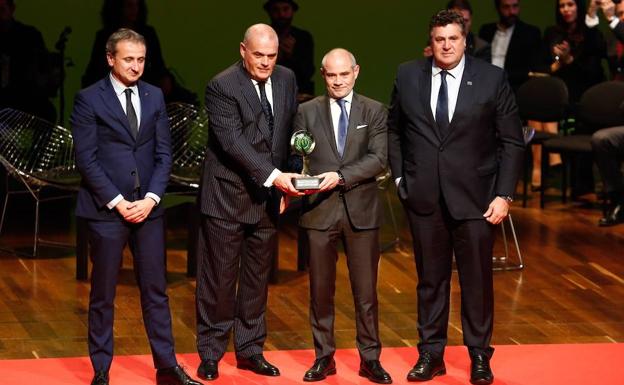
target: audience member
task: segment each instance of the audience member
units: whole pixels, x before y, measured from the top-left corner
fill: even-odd
[[[608,60],[612,78],[615,80],[624,80],[624,2],[619,2],[616,4],[610,0],[591,0],[586,19],[586,25],[591,28],[599,25],[599,19],[597,15],[598,9],[602,9],[604,15],[608,22],[609,27],[613,33],[606,36],[608,50]]]

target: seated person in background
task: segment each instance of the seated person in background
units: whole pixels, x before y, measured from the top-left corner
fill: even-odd
[[[608,22],[609,27],[613,33],[606,36],[609,51],[608,56],[609,66],[613,80],[624,80],[624,3],[620,2],[616,4],[610,0],[592,0],[589,5],[586,20],[586,25],[591,28],[597,26],[599,23],[597,12],[600,8]]]
[[[609,202],[608,210],[605,216],[599,220],[599,226],[612,226],[620,223],[624,223],[624,177],[622,173],[622,163],[624,159],[624,126],[620,126],[598,130],[593,134],[591,142],[595,160],[602,177]]]
[[[314,83],[312,79],[315,70],[314,63],[314,44],[312,35],[308,32],[293,26],[292,21],[294,14],[299,8],[298,4],[292,0],[269,0],[264,4],[264,8],[267,12],[271,20],[271,25],[278,35],[279,39],[279,50],[277,63],[290,69],[295,73],[298,89],[298,98],[299,102],[311,99],[314,95]]]

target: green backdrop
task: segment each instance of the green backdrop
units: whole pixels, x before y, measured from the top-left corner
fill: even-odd
[[[323,54],[330,49],[339,46],[352,50],[362,68],[356,89],[361,93],[384,102],[388,101],[396,68],[399,63],[421,56],[427,33],[429,17],[447,4],[445,0],[298,0],[300,8],[295,17],[294,24],[311,32],[315,39],[315,60],[319,63]],[[239,58],[238,45],[247,26],[259,22],[267,22],[268,18],[262,7],[264,0],[235,0],[225,1],[203,0],[148,0],[148,23],[157,30],[166,64],[178,74],[183,84],[198,94],[203,101],[205,85],[210,78]],[[74,29],[69,38],[66,54],[75,64],[67,69],[66,90],[66,121],[71,110],[74,95],[80,87],[80,79],[86,67],[95,33],[101,26],[99,14],[102,2],[98,0],[16,0],[16,19],[36,27],[42,32],[49,50],[53,48],[60,32],[66,25]],[[552,0],[522,0],[522,19],[543,28],[554,22],[554,5]],[[497,19],[492,0],[474,0],[473,31],[477,32],[481,24]],[[317,94],[323,92],[322,82],[317,73],[315,81]]]

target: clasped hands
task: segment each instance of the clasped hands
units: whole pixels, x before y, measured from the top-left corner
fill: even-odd
[[[121,200],[115,207],[125,221],[132,223],[140,223],[144,221],[149,215],[156,203],[153,199],[149,198],[145,198],[143,199],[131,202],[124,199]]]

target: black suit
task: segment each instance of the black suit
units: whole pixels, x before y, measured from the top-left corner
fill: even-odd
[[[492,329],[493,304],[492,265],[493,227],[482,217],[491,201],[498,195],[513,195],[517,176],[522,163],[524,148],[521,125],[513,94],[501,69],[480,60],[465,56],[465,66],[454,113],[446,136],[441,138],[430,106],[432,75],[432,59],[408,62],[399,67],[393,92],[388,125],[389,139],[389,159],[393,175],[401,179],[398,191],[411,226],[418,277],[418,328],[420,337],[419,350],[442,355],[446,344],[452,258],[454,253],[459,272],[462,295],[462,324],[465,344],[470,348],[488,352]]]
[[[509,44],[505,58],[504,68],[508,75],[509,83],[515,92],[528,78],[531,71],[539,71],[542,67],[542,40],[540,31],[537,27],[530,25],[518,20],[515,25]],[[479,36],[490,44],[492,44],[497,28],[497,23],[489,23],[482,26],[479,32]]]
[[[309,157],[310,173],[314,175],[330,171],[341,171],[346,183],[329,191],[305,196],[300,224],[306,231],[310,246],[310,321],[312,326],[316,358],[332,356],[336,348],[334,338],[334,298],[336,274],[337,246],[339,240],[343,240],[356,311],[357,346],[363,360],[378,360],[381,350],[378,329],[378,307],[376,289],[379,254],[379,227],[381,223],[381,209],[375,177],[385,169],[387,160],[387,110],[381,103],[354,93],[351,105],[344,155],[340,156],[337,148],[330,108],[330,97],[321,96],[301,105],[295,119],[294,129],[309,131],[316,140],[315,149]]]
[[[197,286],[197,304],[198,350],[202,359],[219,360],[226,351],[230,329],[234,329],[234,345],[238,357],[244,358],[261,353],[266,334],[265,317],[268,278],[273,250],[276,245],[276,226],[280,195],[275,188],[262,186],[275,168],[283,169],[287,157],[292,119],[296,111],[296,86],[294,73],[283,67],[277,65],[271,77],[273,101],[274,125],[272,132],[263,112],[257,92],[241,61],[214,77],[206,87],[206,103],[210,127],[210,138],[204,163],[198,204],[202,215],[202,231],[206,249],[200,247]]]

